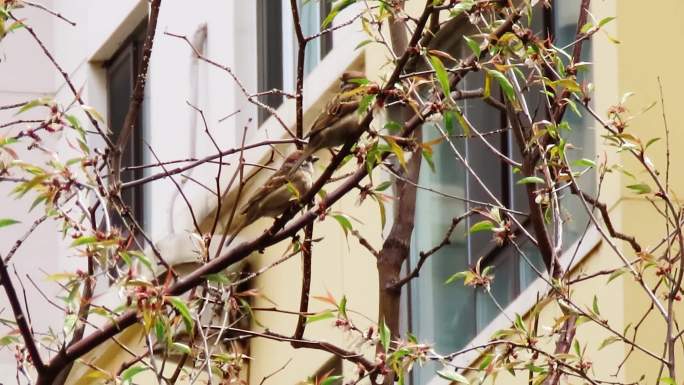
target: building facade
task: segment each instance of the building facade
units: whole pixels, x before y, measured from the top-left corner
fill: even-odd
[[[129,148],[129,164],[208,156],[216,152],[211,137],[204,134],[204,121],[196,109],[202,109],[214,140],[225,148],[239,147],[241,142],[274,139],[282,134],[279,121],[248,101],[250,95],[275,88],[294,91],[296,44],[287,0],[204,1],[191,2],[167,1],[162,6],[135,147]],[[506,250],[488,250],[488,240],[461,232],[450,247],[425,265],[422,275],[404,292],[403,328],[447,351],[485,343],[494,331],[508,326],[510,314],[527,314],[546,285]],[[75,27],[31,7],[21,11],[59,63],[81,89],[81,96],[114,128],[123,122],[135,77],[148,10],[147,0],[47,0],[40,2],[77,22]],[[659,99],[657,76],[663,81],[669,127],[680,127],[684,119],[675,112],[679,91],[684,86],[678,63],[682,53],[671,48],[667,39],[649,36],[684,37],[679,21],[684,14],[684,5],[674,0],[663,0],[658,11],[633,2],[606,0],[592,2],[591,14],[598,18],[617,16],[604,30],[621,43],[615,44],[599,33],[588,47],[595,110],[604,113],[627,92],[637,92],[629,103],[637,109]],[[347,239],[336,222],[328,220],[316,225],[316,234],[325,238],[315,246],[311,294],[319,296],[347,297],[350,308],[360,315],[358,325],[369,328],[377,317],[377,261],[355,239]],[[305,122],[311,122],[338,85],[339,75],[348,70],[363,70],[370,80],[380,80],[386,72],[387,49],[375,44],[359,46],[365,39],[352,6],[335,18],[334,26],[350,21],[351,25],[311,44],[306,58],[304,92]],[[194,229],[191,214],[172,181],[162,179],[131,191],[124,199],[136,208],[137,219],[177,266],[198,263],[190,233]],[[19,31],[0,42],[0,106],[48,96],[69,102],[73,97],[61,78],[29,35]],[[248,344],[249,365],[244,379],[254,385],[286,365],[268,380],[280,384],[296,384],[319,372],[353,373],[357,368],[318,351],[295,350],[287,343],[253,338]],[[606,177],[601,194],[623,232],[639,234],[645,243],[658,241],[663,231],[648,202],[624,190],[628,177],[614,172]],[[36,264],[46,271],[72,270],[83,265],[49,222],[37,231],[13,259],[19,276],[43,277]],[[590,305],[595,292],[609,321],[619,330],[638,319],[649,302],[630,280],[619,277],[608,286],[602,281],[583,286],[576,295]],[[264,295],[255,300],[253,307],[295,309],[299,306],[300,259],[294,258],[255,278],[251,285]],[[415,249],[425,248],[440,238],[439,229],[466,207],[419,192],[417,224],[412,242]],[[577,275],[619,266],[598,232],[590,231],[579,245],[570,242],[563,260]],[[504,313],[471,289],[442,285],[447,276],[469,267],[483,254],[507,280],[496,280],[492,289],[504,309]],[[383,239],[377,205],[370,198],[358,206],[355,197],[349,195],[334,208],[358,219],[357,230],[370,235],[368,242],[379,247]],[[5,253],[35,218],[27,215],[30,203],[7,197],[12,186],[0,184],[1,217],[21,218],[22,225],[0,230],[0,253]],[[464,171],[448,170],[432,173],[425,169],[423,182],[441,186],[445,191],[474,199],[483,199]],[[577,134],[583,158],[607,157],[612,162],[629,162],[626,155],[616,155],[604,147],[599,124],[588,120]],[[517,196],[512,172],[492,169],[490,159],[478,159],[478,148],[472,147],[469,161],[496,185],[497,193],[515,207]],[[200,185],[184,181],[182,187],[203,227],[210,223],[217,209],[216,198]],[[557,1],[552,26],[556,37],[570,43],[579,1]],[[586,332],[595,342],[588,346],[605,365],[598,373],[614,368],[629,346],[615,344],[598,351],[606,332],[597,329]],[[38,291],[27,290],[28,303],[40,304],[32,315],[35,329],[62,328],[62,320],[51,317],[53,311]],[[290,335],[298,317],[276,312],[261,312],[252,326]],[[305,336],[355,348],[358,342],[324,321],[309,325]],[[113,370],[130,357],[113,344],[107,344],[87,357],[102,368]],[[304,33],[315,33],[331,6],[313,1],[302,6]],[[275,109],[286,125],[293,126],[295,119],[294,99],[272,95],[257,99]],[[642,362],[637,352],[619,376],[619,381],[634,381],[645,372],[652,376],[659,368]],[[660,114],[651,111],[638,117],[633,130],[648,135],[663,123]],[[250,267],[256,270],[272,263],[284,253],[285,244],[249,258]],[[15,376],[11,350],[0,351],[0,382],[11,383]],[[449,382],[435,375],[436,366],[417,369],[413,383],[437,385]],[[202,181],[211,181],[217,172],[214,164],[192,169],[186,176]],[[71,371],[70,384],[91,383],[88,366],[78,365]],[[185,36],[202,55],[231,69],[220,69],[199,59],[186,42],[170,34]],[[260,163],[268,154],[265,149],[245,152],[246,163]],[[119,337],[134,345],[140,338],[140,330],[129,330]],[[137,180],[153,172],[147,169],[125,173],[124,180]],[[477,352],[458,359],[457,365],[465,367],[479,360]],[[263,220],[240,236],[257,235],[270,222]],[[117,293],[102,290],[98,301],[116,303]],[[51,144],[69,156],[69,138]],[[61,290],[52,282],[40,283],[47,295]],[[650,319],[646,321],[655,336],[664,326]],[[684,141],[682,133],[672,130],[673,148]],[[655,151],[652,161],[664,165],[665,151]],[[417,12],[423,5],[423,1],[410,0],[406,7]],[[672,177],[672,190],[681,191],[684,179]],[[448,42],[449,49],[458,52],[466,47],[462,42]],[[552,319],[559,311],[549,306],[542,315]],[[459,263],[448,258],[455,253],[469,256]],[[311,312],[324,309],[325,303],[311,302]],[[481,124],[496,123],[482,110]],[[475,103],[464,107],[476,115],[481,107]],[[496,144],[504,150],[508,138],[502,135]],[[582,232],[582,228],[570,229],[569,239]],[[9,121],[10,112],[0,111],[0,119]],[[478,87],[476,80],[466,79],[467,87]],[[672,165],[683,155],[672,152]],[[96,147],[97,136],[88,136]],[[663,136],[660,128],[651,136]],[[281,146],[282,153],[293,148]],[[435,159],[444,155],[437,149]]]

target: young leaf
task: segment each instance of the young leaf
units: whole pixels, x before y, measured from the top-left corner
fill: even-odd
[[[596,295],[594,295],[592,304],[592,308],[593,312],[597,315],[600,315],[600,310],[598,304],[598,300]]]
[[[450,284],[459,279],[463,279],[470,273],[466,271],[461,271],[463,272],[458,272],[450,276],[445,282],[445,284]]]
[[[356,2],[356,0],[339,0],[333,7],[322,23],[321,28],[327,28],[332,22],[337,15],[337,14],[350,5]]]
[[[10,218],[0,218],[0,228],[20,223],[21,222]]]
[[[616,18],[614,17],[608,17],[601,19],[598,23],[598,27],[600,28],[604,26]]]
[[[327,319],[334,318],[334,313],[330,310],[325,310],[325,311],[315,314],[306,316],[306,321],[307,323],[311,323]]]
[[[583,158],[581,159],[576,160],[572,163],[576,166],[581,167],[595,167],[595,165],[596,165],[594,161],[586,158]]]
[[[338,307],[339,314],[344,318],[348,318],[346,310],[347,301],[347,297],[345,296],[343,296]]]
[[[47,99],[43,98],[39,99],[33,100],[25,104],[19,109],[15,115],[18,115],[29,110],[38,106],[45,105],[47,101]]]
[[[438,376],[449,381],[455,382],[463,384],[470,384],[469,380],[465,377],[462,375],[452,371],[444,370],[440,370],[442,371],[437,371]]]
[[[472,39],[467,36],[463,36],[464,39],[471,50],[473,51],[474,55],[479,57],[481,53],[481,50],[479,45],[476,41]]]
[[[121,373],[121,379],[122,383],[127,384],[133,383],[132,382],[133,377],[142,372],[148,370],[148,368],[147,367],[139,366],[133,366],[128,368]]]
[[[81,236],[73,241],[70,246],[71,247],[79,246],[83,245],[90,244],[97,242],[97,238],[94,236]]]
[[[174,308],[181,316],[186,329],[188,333],[192,333],[194,322],[190,314],[190,311],[187,306],[185,302],[181,298],[177,297],[168,297],[168,300]]]
[[[390,345],[391,332],[390,330],[385,323],[384,320],[381,320],[378,329],[379,336],[381,344],[386,352],[388,352]]]
[[[520,179],[516,184],[518,185],[527,184],[531,184],[535,183],[538,184],[543,184],[546,182],[542,178],[534,176],[531,176]]]
[[[429,56],[431,62],[434,68],[436,73],[437,79],[444,94],[448,99],[450,94],[450,85],[447,72],[441,60],[436,56]]]
[[[497,80],[503,92],[507,99],[511,101],[515,101],[515,93],[512,85],[504,74],[496,70],[487,70],[487,73],[492,77]]]
[[[612,336],[603,340],[598,349],[599,350],[601,350],[606,347],[613,343],[620,341],[622,339],[616,336]]]
[[[172,345],[172,347],[173,349],[185,354],[191,354],[191,350],[189,346],[185,344],[177,342],[173,342]]]
[[[477,232],[483,231],[487,231],[492,229],[495,227],[493,223],[489,220],[483,220],[471,226],[469,230],[470,235],[471,234]]]
[[[343,230],[345,234],[345,236],[348,236],[348,233],[353,230],[353,227],[350,221],[346,215],[342,214],[337,214],[332,217],[339,223]]]
[[[332,385],[336,383],[338,381],[344,378],[340,375],[335,375],[333,376],[329,376],[319,383],[319,385]]]
[[[637,194],[647,194],[651,192],[652,191],[649,185],[648,185],[644,183],[637,183],[639,184],[634,184],[626,186],[626,187],[630,189]]]

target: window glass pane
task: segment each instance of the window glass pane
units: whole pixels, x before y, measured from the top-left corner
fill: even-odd
[[[320,37],[321,51],[321,59],[325,57],[333,48],[333,32],[324,34]],[[331,11],[332,7],[332,2],[328,1],[320,1],[320,12],[319,24],[322,25],[324,20]]]
[[[564,119],[570,127],[570,131],[566,131],[561,134],[576,148],[567,151],[569,161],[582,158],[594,159],[594,132],[591,119],[580,107],[579,111],[583,116],[579,116],[569,107],[565,114]],[[570,0],[555,3],[554,22],[556,29],[556,44],[561,47],[572,43],[576,33],[576,24],[579,14],[581,0]],[[588,216],[584,207],[578,198],[565,191],[564,208],[563,214],[565,218],[564,228],[565,236],[564,242],[566,249],[583,234],[588,220]],[[592,171],[579,178],[581,188],[586,192],[593,195],[595,191],[595,175]],[[581,61],[591,61],[591,40],[586,40],[583,45],[581,56]],[[591,72],[580,72],[577,79],[580,84],[591,80]],[[566,50],[571,55],[572,46]]]
[[[305,4],[300,5],[300,17],[303,34],[309,36],[319,32],[320,19],[319,12],[319,4],[314,1],[310,1]],[[307,44],[307,48],[305,54],[305,61],[304,70],[305,74],[310,73],[320,60],[320,39],[314,39]]]
[[[474,292],[459,282],[446,286],[444,282],[453,273],[467,269],[469,265],[468,252],[464,225],[460,225],[452,236],[450,244],[431,256],[422,268],[420,278],[412,281],[411,317],[412,329],[422,340],[434,342],[438,351],[447,352],[458,348],[475,336],[475,319],[473,311],[463,311],[474,307]],[[413,237],[413,266],[417,261],[418,251],[432,248],[442,240],[453,218],[464,213],[466,209],[465,203],[453,199],[440,196],[426,190],[417,190],[416,220]],[[420,183],[445,193],[461,197],[465,197],[465,174],[462,167],[457,165],[453,154],[447,143],[434,146],[433,158],[437,169],[433,173],[426,161],[421,164]],[[424,140],[429,141],[439,136],[439,131],[427,123],[423,129]],[[432,365],[419,371],[415,374],[423,379],[418,383],[425,383],[434,373]],[[460,151],[464,151],[464,141],[460,139],[454,141]]]
[[[487,192],[487,190],[506,205],[507,187],[505,176],[507,169],[504,165],[494,154],[484,141],[474,136],[467,141],[467,155],[468,161],[477,178],[471,174],[468,175],[468,199],[480,202],[496,203]],[[502,125],[500,112],[480,99],[468,99],[465,103],[466,115],[474,128],[483,133],[501,129]],[[478,232],[470,235],[471,261],[474,262],[493,246],[491,234],[487,232]],[[484,84],[483,72],[469,73],[462,83],[463,89],[471,90],[483,88]],[[484,136],[490,145],[500,151],[503,149],[502,134]],[[471,225],[482,220],[481,216],[474,216],[469,219]],[[470,203],[470,207],[480,207],[482,204]],[[478,182],[478,177],[482,183]]]
[[[536,271],[544,271],[544,264],[537,250],[521,233],[515,238],[525,255],[524,259],[512,245],[496,246],[489,231],[465,236],[468,227],[484,218],[475,215],[467,224],[454,232],[451,245],[432,256],[424,266],[419,278],[411,283],[411,329],[423,340],[434,342],[438,351],[449,352],[462,348],[478,333],[500,314],[500,307],[505,308],[538,277]],[[492,194],[506,206],[522,212],[529,212],[525,186],[515,184],[521,175],[514,175],[512,167],[503,163],[481,139],[472,137],[467,140],[459,138],[452,139],[457,149],[467,158],[470,165]],[[417,195],[416,224],[412,241],[412,265],[417,262],[419,252],[430,248],[440,242],[453,217],[468,209],[465,203],[442,197],[427,191],[419,190]],[[473,176],[467,175],[463,166],[455,157],[447,142],[434,147],[433,157],[437,168],[433,173],[424,161],[419,182],[436,190],[478,201],[493,203],[494,201]],[[579,0],[554,3],[557,8],[545,15],[538,12],[530,25],[541,35],[544,25],[555,25],[556,44],[561,46],[572,41],[576,28]],[[482,133],[503,129],[505,120],[500,111],[478,99],[471,99],[460,103],[472,125]],[[452,274],[472,267],[483,256],[483,266],[493,265],[494,280],[491,284],[491,293],[498,305],[481,289],[464,288],[461,281],[446,287],[444,280]],[[562,134],[578,148],[569,154],[570,158],[593,158],[593,134],[588,121],[573,117],[570,109],[565,116],[572,129]],[[566,251],[586,226],[586,215],[578,200],[566,191],[562,203],[565,208],[564,244]],[[487,142],[500,152],[516,160],[522,159],[512,133],[508,132],[486,135]],[[529,88],[525,95],[529,111],[536,120],[543,119],[548,113],[541,87]],[[469,90],[482,88],[484,80],[481,72],[468,74],[458,88]],[[434,375],[433,366],[416,371],[416,383],[427,383]],[[426,123],[423,134],[426,141],[436,137],[436,130]],[[583,176],[586,190],[591,192],[594,176]],[[461,43],[457,43],[456,48],[447,50],[455,56],[465,49]],[[528,216],[522,215],[517,218],[525,225]],[[454,134],[462,134],[462,129],[458,126],[453,129]],[[589,49],[585,48],[583,60],[588,60]],[[501,99],[501,94],[494,94],[494,98]],[[471,202],[470,207],[481,206]]]
[[[258,91],[262,92],[274,89],[283,89],[283,41],[282,18],[282,9],[280,1],[266,0],[259,0],[257,3],[257,41]],[[266,95],[259,97],[260,101],[271,107],[275,108],[279,107],[283,100],[281,96],[275,95]],[[258,114],[259,125],[264,122],[270,114],[265,110],[259,107]]]

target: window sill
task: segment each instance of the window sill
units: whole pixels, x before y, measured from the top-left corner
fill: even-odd
[[[530,311],[537,302],[537,299],[547,294],[549,289],[545,279],[538,278],[531,284],[491,322],[474,338],[463,349],[471,348],[485,344],[491,340],[491,336],[498,330],[508,327],[512,322],[505,316],[517,314],[524,315]],[[601,236],[596,230],[589,230],[584,238],[573,243],[561,257],[561,264],[565,270],[571,269],[577,266],[589,256],[602,241]],[[450,363],[456,367],[469,367],[480,358],[485,351],[483,350],[473,350],[453,359]],[[447,385],[452,382],[435,375],[427,385]],[[577,248],[577,257],[572,260]]]

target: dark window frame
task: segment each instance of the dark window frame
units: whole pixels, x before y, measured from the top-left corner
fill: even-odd
[[[276,89],[282,90],[284,86],[284,60],[283,43],[284,29],[283,18],[289,10],[283,8],[281,0],[257,0],[256,6],[257,34],[257,86],[258,92],[264,92]],[[320,45],[318,58],[319,62],[333,49],[333,31],[319,37]],[[282,95],[268,94],[259,97],[260,102],[274,109],[278,109],[282,104],[284,100]],[[321,23],[331,11],[331,3],[327,1],[319,1],[319,22]],[[263,108],[258,108],[258,125],[266,121],[271,114]]]
[[[110,127],[112,140],[116,141],[122,129],[123,121],[128,110],[137,78],[139,73],[145,35],[147,28],[147,21],[145,20],[137,27],[133,31],[110,58],[102,64],[106,72],[107,106],[108,126]],[[136,126],[122,156],[121,168],[142,164],[144,153],[143,141],[144,137],[143,108],[136,119]],[[137,186],[122,192],[122,200],[131,210],[136,221],[144,228],[144,186]],[[122,182],[132,181],[143,177],[143,169],[138,168],[132,170],[122,171],[121,176]],[[115,77],[122,75],[129,80],[128,87],[116,89]],[[122,219],[114,213],[110,213],[114,224],[125,230]],[[120,68],[125,65],[129,68]],[[118,91],[119,95],[115,95]]]

